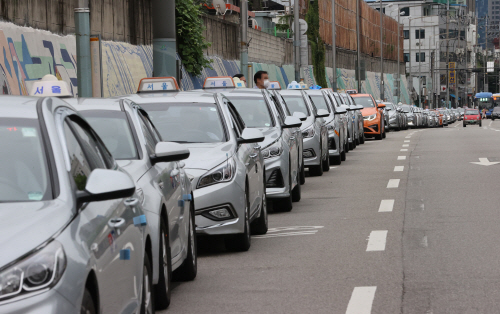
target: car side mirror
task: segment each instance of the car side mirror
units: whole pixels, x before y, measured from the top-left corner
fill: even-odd
[[[328,117],[330,114],[327,110],[323,109],[318,109],[316,116],[316,118],[321,118]]]
[[[282,124],[282,128],[299,128],[302,124],[302,123],[299,118],[291,116],[287,116],[289,117],[286,117],[283,126]]]
[[[135,184],[129,175],[121,171],[105,169],[95,169],[90,174],[87,179],[84,191],[77,191],[76,195],[77,200],[80,204],[90,202],[103,201],[131,197],[135,191]]]
[[[391,111],[391,108],[386,107],[385,109],[388,111]]]
[[[346,108],[338,107],[340,108],[337,108],[335,113],[340,115],[341,114],[345,114],[348,112],[344,109]]]
[[[150,157],[152,164],[163,162],[170,162],[183,160],[189,158],[191,152],[186,147],[180,144],[172,142],[158,142],[155,148],[155,154]]]
[[[238,144],[243,144],[256,143],[264,141],[265,138],[262,132],[257,129],[251,128],[245,128],[242,133],[240,138],[237,139]]]
[[[295,112],[294,111],[293,116],[300,119],[300,121],[304,121],[308,118],[307,117],[303,112]]]
[[[386,108],[386,105],[381,103],[377,104],[378,108]]]

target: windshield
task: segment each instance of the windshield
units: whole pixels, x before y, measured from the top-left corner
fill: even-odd
[[[285,101],[286,105],[288,109],[292,114],[295,112],[301,112],[305,114],[307,116],[311,115],[310,114],[309,110],[302,96],[292,96],[284,95],[283,97]]]
[[[141,104],[142,108],[147,111],[151,120],[154,124],[162,137],[163,141],[183,143],[215,143],[227,141],[225,131],[220,113],[216,104],[206,103],[188,103],[184,104],[166,103],[159,103],[155,104]]]
[[[391,103],[383,103],[385,104],[387,109],[389,109],[394,110],[395,108],[395,106]]]
[[[344,102],[342,98],[338,95],[334,94],[334,96],[337,102],[337,107],[340,106],[344,105]]]
[[[411,111],[410,107],[406,105],[405,105],[401,106],[401,107],[404,113],[410,113]]]
[[[126,113],[119,111],[108,111],[102,110],[100,111],[82,111],[80,112],[86,119],[102,140],[110,152],[116,160],[123,160],[138,159],[138,154],[133,135],[128,123]]]
[[[365,108],[371,108],[376,107],[371,97],[366,96],[364,97],[353,97],[356,104],[359,105],[363,106]]]
[[[465,115],[479,115],[479,111],[477,110],[467,110],[466,112],[465,110]]]
[[[43,148],[41,135],[39,127],[39,123],[37,119],[0,119],[0,202],[37,201],[52,199],[52,193],[46,158],[46,153]]]
[[[234,106],[240,115],[244,122],[246,127],[253,128],[271,127],[274,126],[273,120],[271,114],[263,96],[257,97],[251,97],[231,96],[227,97]]]
[[[500,111],[500,107],[495,107],[493,110],[493,112],[499,112]]]
[[[324,96],[322,95],[310,95],[311,99],[314,105],[318,110],[321,109],[328,110],[326,111],[330,112],[330,108],[328,106]]]

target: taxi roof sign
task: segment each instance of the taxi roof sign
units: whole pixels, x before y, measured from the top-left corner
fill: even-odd
[[[137,93],[158,92],[174,91],[178,91],[179,87],[175,78],[173,77],[154,77],[152,78],[144,78],[140,80],[138,88]]]
[[[308,89],[306,84],[302,83],[297,83],[296,81],[292,81],[288,86],[287,90],[288,89],[293,90],[301,90]]]
[[[269,85],[267,89],[270,90],[280,90],[282,89],[279,81],[273,81],[269,82]]]
[[[47,97],[51,96],[56,97],[71,97],[74,95],[70,91],[66,82],[61,80],[58,80],[56,76],[50,74],[46,74],[41,80],[34,82],[32,86],[29,94],[30,96]]]
[[[203,89],[220,88],[235,88],[235,83],[232,77],[228,76],[221,76],[219,77],[207,77],[204,82]]]

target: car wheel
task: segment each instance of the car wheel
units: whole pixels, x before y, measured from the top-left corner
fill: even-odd
[[[323,162],[322,164],[323,166],[323,171],[325,172],[329,172],[330,170],[330,163],[329,152],[328,150],[326,158]]]
[[[463,123],[463,127],[466,127],[466,125],[467,124]]]
[[[261,212],[260,217],[259,217],[252,222],[251,226],[251,230],[252,234],[257,235],[262,235],[267,233],[268,229],[268,216],[267,205],[266,188],[264,184],[263,192],[263,196],[261,206]],[[296,185],[300,186],[300,183]]]
[[[341,161],[346,161],[346,154],[345,150],[343,151],[342,151],[340,155]]]
[[[341,159],[340,153],[338,156],[331,156],[330,159],[330,164],[333,165],[340,165],[342,160]]]
[[[88,289],[85,289],[84,292],[82,303],[81,307],[80,314],[96,314],[96,311],[94,303],[91,295]]]
[[[381,134],[376,134],[375,137],[376,140],[382,140],[383,138],[382,132]]]
[[[160,223],[160,241],[159,246],[161,251],[159,253],[159,276],[158,283],[155,287],[155,291],[156,309],[160,310],[165,309],[169,306],[171,299],[171,279],[172,275],[171,264],[171,254],[169,240],[168,229],[165,227],[169,224],[162,220]]]
[[[323,168],[323,160],[324,159],[320,158],[320,164],[315,166],[310,166],[309,169],[309,174],[312,176],[322,176],[324,171]]]
[[[300,183],[301,185],[305,184],[305,168],[304,164],[302,164],[300,172]]]
[[[363,144],[365,143],[365,137],[364,132],[363,132],[360,138],[360,143]]]
[[[191,281],[195,279],[197,274],[197,241],[195,229],[195,223],[194,204],[191,200],[190,211],[190,215],[188,239],[188,253],[186,258],[183,263],[174,273],[174,279],[180,281]]]
[[[147,254],[145,254],[144,259],[143,273],[142,292],[142,298],[140,314],[152,314],[155,312],[154,307],[154,301],[152,289],[153,288],[152,279],[152,268]]]
[[[382,134],[382,138],[386,138],[386,133],[385,130]]]
[[[245,205],[244,228],[244,232],[240,234],[229,236],[225,239],[226,248],[232,251],[248,251],[251,245],[250,227],[249,218],[249,208],[248,191],[248,187],[246,187],[245,192]]]
[[[300,184],[296,183],[298,184],[293,188],[292,193],[292,202],[299,202],[301,199],[301,188]]]
[[[480,121],[479,126],[480,127],[482,127],[482,123]]]
[[[345,148],[344,149],[346,153],[348,153],[350,149],[350,145],[348,141],[348,138],[350,137],[348,137],[345,144]]]

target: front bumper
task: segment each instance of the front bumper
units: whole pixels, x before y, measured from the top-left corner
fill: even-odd
[[[266,198],[282,198],[289,197],[290,193],[289,175],[289,162],[285,154],[283,152],[281,156],[267,159],[265,159],[266,179]],[[270,179],[272,175],[273,183],[271,188]]]
[[[370,135],[381,134],[382,130],[380,130],[380,118],[375,119],[370,121],[366,120],[364,122],[364,132],[366,135]]]
[[[304,138],[303,141],[303,151],[304,165],[305,167],[314,166],[320,165],[321,158],[320,135],[321,134],[315,134],[313,137],[309,138]],[[309,153],[311,157],[306,157]]]
[[[215,235],[236,234],[244,232],[244,219],[238,219],[245,216],[245,190],[237,183],[236,178],[231,181],[226,183],[220,183],[205,187],[193,189],[194,202],[195,206],[195,221],[197,234],[208,235]],[[231,213],[233,217],[226,220],[219,220],[215,218],[207,218],[209,211],[222,208],[227,210]],[[194,169],[185,169],[189,175],[194,177],[193,182],[198,182],[199,178],[207,172],[206,170]],[[235,174],[238,176],[239,172]]]
[[[36,294],[36,293],[32,296],[15,298],[0,302],[0,313],[19,314],[57,313],[73,313],[75,314],[80,313],[80,308],[77,308],[72,304],[55,289],[50,289],[50,290]]]
[[[328,143],[329,155],[332,156],[339,156],[340,154],[340,137],[334,132],[330,132],[328,136]]]

